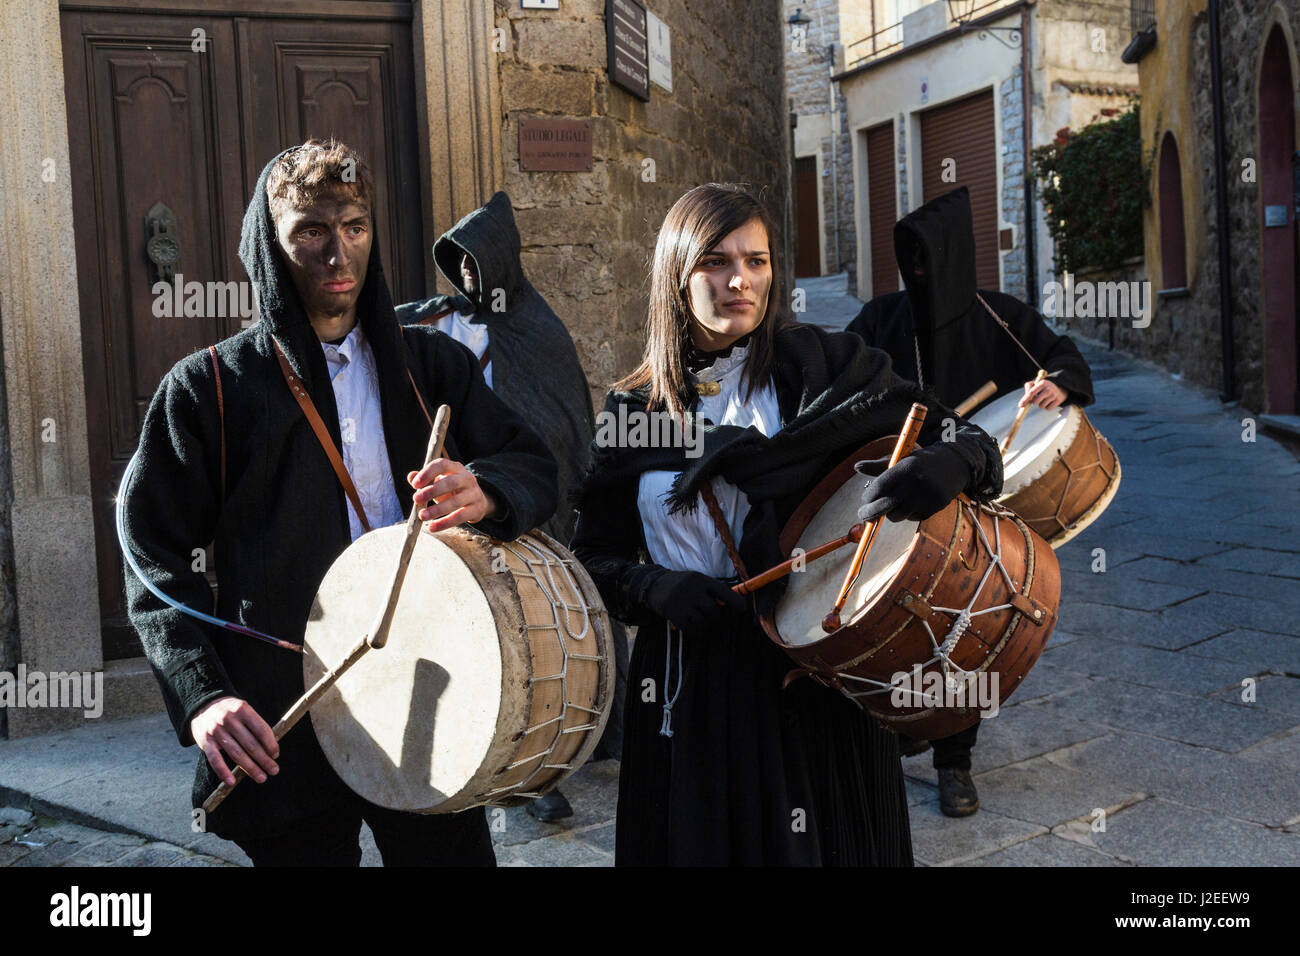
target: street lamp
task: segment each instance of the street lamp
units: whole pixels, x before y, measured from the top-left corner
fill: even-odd
[[[987,36],[991,36],[1007,47],[1013,49],[1021,43],[1022,35],[1019,27],[1006,27],[984,26],[976,28],[971,26],[978,0],[947,0],[949,16],[962,34],[969,32],[973,29],[977,30],[977,37],[982,40]],[[1004,39],[996,34],[1007,33],[1009,38]]]

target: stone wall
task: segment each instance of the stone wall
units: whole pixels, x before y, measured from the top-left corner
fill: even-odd
[[[705,6],[680,0],[658,0],[653,11],[671,30],[673,93],[653,85],[646,103],[608,82],[603,0],[568,0],[559,11],[522,10],[517,3],[496,3],[497,26],[505,31],[506,50],[499,57],[502,112],[503,185],[513,201],[523,242],[523,269],[571,331],[599,409],[607,386],[636,366],[642,351],[649,260],[664,213],[681,194],[701,182],[738,180],[764,187],[778,225],[786,223],[790,147],[782,62],[787,33],[780,0],[718,0]],[[594,119],[594,169],[588,173],[522,172],[518,162],[518,119],[538,115]],[[745,29],[718,29],[725,23],[744,23]]]
[[[13,498],[7,401],[3,361],[0,361],[0,672],[14,672],[19,656],[15,593],[12,530],[12,512]],[[0,708],[0,739],[7,737],[7,708]],[[3,323],[3,303],[0,303],[0,327]]]
[[[1130,353],[1155,362],[1199,384],[1219,390],[1223,385],[1216,194],[1219,179],[1215,170],[1208,14],[1202,1],[1190,10],[1177,0],[1160,0],[1157,6],[1158,42],[1141,62],[1142,120],[1145,157],[1170,129],[1177,139],[1181,160],[1189,295],[1157,299],[1151,327],[1120,333],[1116,344]],[[1274,10],[1285,10],[1294,36],[1300,36],[1300,8],[1267,0],[1224,0],[1221,13],[1227,182],[1236,396],[1247,409],[1262,410],[1265,404],[1264,351],[1260,249],[1260,202],[1257,184],[1242,181],[1242,160],[1255,156],[1258,148],[1258,67]],[[1147,267],[1156,288],[1161,284],[1159,207],[1154,202],[1143,218]],[[1154,172],[1150,184],[1154,198],[1159,192]]]
[[[1001,253],[1002,291],[1024,301],[1030,301],[1026,286],[1024,122],[1023,78],[1018,74],[1003,81],[1000,85],[997,99],[1001,126],[1002,153],[1001,158],[1001,222],[1012,228],[1014,239],[1013,247],[1008,251]]]

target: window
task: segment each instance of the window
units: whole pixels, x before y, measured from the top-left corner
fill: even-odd
[[[1163,290],[1181,289],[1187,286],[1186,254],[1181,174],[1178,149],[1172,132],[1166,132],[1161,145],[1158,173],[1161,279]]]

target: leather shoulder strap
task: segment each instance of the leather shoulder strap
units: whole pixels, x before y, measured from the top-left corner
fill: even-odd
[[[712,518],[715,528],[719,534],[726,548],[729,557],[742,580],[747,580],[750,576],[746,570],[739,553],[733,536],[723,514],[719,503],[713,490],[711,481],[707,481],[700,486],[700,493]]]
[[[220,423],[220,458],[221,480],[221,501],[223,505],[226,497],[226,484],[227,476],[225,423],[222,385],[219,364],[215,346],[208,346],[214,375]]]
[[[280,368],[290,389],[317,437],[358,517],[364,531],[369,532],[371,527],[354,484],[344,464],[341,456],[299,376],[293,371],[279,342],[272,337],[273,343]]]

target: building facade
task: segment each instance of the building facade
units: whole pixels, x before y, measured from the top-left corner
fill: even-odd
[[[857,250],[849,287],[863,300],[901,288],[892,245],[892,223],[926,201],[965,184],[970,189],[976,230],[978,281],[982,287],[996,288],[1036,304],[1052,275],[1052,244],[1026,165],[1027,151],[1051,141],[1060,127],[1086,124],[1104,109],[1126,104],[1136,92],[1136,70],[1120,60],[1130,18],[1113,7],[1067,0],[970,0],[875,5],[904,15],[846,46],[847,67],[837,78],[844,95],[848,133],[852,143]]]
[[[1129,54],[1141,71],[1143,152],[1151,158],[1151,205],[1144,215],[1145,270],[1157,294],[1149,328],[1118,328],[1117,346],[1237,401],[1275,427],[1297,432],[1297,246],[1296,213],[1300,184],[1296,150],[1300,128],[1300,62],[1297,58],[1300,6],[1263,0],[1221,0],[1217,1],[1222,127],[1216,128],[1211,1],[1147,0],[1133,3],[1133,37]],[[1221,143],[1222,169],[1216,161],[1216,139]]]
[[[655,1],[650,8],[671,34],[671,89],[650,83],[648,101],[610,82],[605,0],[566,0],[554,11],[486,0],[24,0],[25,14],[0,24],[6,56],[0,66],[0,313],[3,330],[3,435],[8,458],[0,469],[0,670],[104,672],[107,717],[159,707],[156,685],[122,615],[121,564],[112,528],[113,495],[157,381],[175,361],[251,320],[222,310],[163,317],[151,309],[155,281],[240,282],[246,278],[236,256],[241,213],[261,167],[280,149],[314,135],[334,135],[359,147],[376,173],[379,237],[395,299],[409,301],[449,287],[437,276],[430,249],[439,234],[500,188],[511,194],[523,240],[524,269],[574,336],[596,398],[640,356],[648,258],[663,213],[683,191],[703,181],[740,180],[768,187],[779,221],[789,184],[790,147],[782,61],[787,30],[778,0]],[[521,169],[519,126],[529,118],[590,120],[593,162],[588,172],[538,172]],[[16,737],[81,721],[80,710],[0,710],[0,732]],[[744,22],[745,30],[719,30],[721,22]]]

